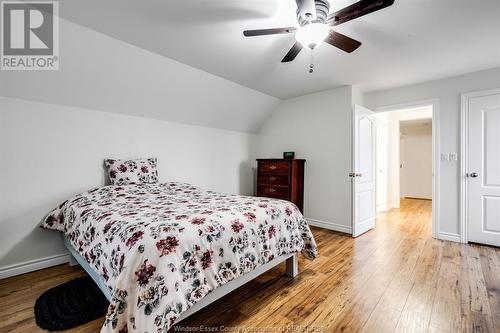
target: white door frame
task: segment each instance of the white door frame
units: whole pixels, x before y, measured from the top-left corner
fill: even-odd
[[[461,93],[461,145],[460,181],[460,234],[461,232],[460,241],[463,243],[468,243],[468,221],[467,217],[468,197],[468,189],[466,175],[468,168],[467,160],[468,152],[467,144],[469,137],[468,130],[469,116],[469,102],[471,98],[491,95],[496,94],[500,94],[500,88],[498,89],[494,89],[465,93]]]
[[[427,106],[432,106],[432,152],[433,156],[432,171],[433,176],[432,183],[432,237],[440,239],[457,241],[456,236],[445,233],[439,231],[439,205],[440,191],[439,187],[440,165],[439,130],[440,126],[439,113],[439,99],[431,99],[427,100],[422,100],[399,104],[380,107],[373,110],[377,112],[402,111],[406,109],[412,109]]]

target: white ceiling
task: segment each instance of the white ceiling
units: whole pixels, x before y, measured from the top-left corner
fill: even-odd
[[[419,119],[403,121],[400,122],[400,133],[403,134],[407,135],[416,134],[426,134],[431,135],[432,133],[432,120],[431,118],[427,118],[425,119]]]
[[[62,17],[108,35],[279,98],[287,98],[348,84],[357,85],[365,91],[377,90],[431,80],[500,66],[500,0],[397,0],[393,6],[337,27],[338,31],[363,42],[362,46],[351,55],[325,44],[314,53],[316,73],[308,75],[309,53],[302,51],[294,62],[285,64],[279,62],[294,42],[294,35],[284,35],[243,38],[242,30],[296,25],[294,0],[186,0],[179,1],[155,0],[66,0],[60,2],[60,13]],[[331,12],[356,1],[350,0],[334,1]]]
[[[432,125],[432,118],[423,118],[421,119],[417,119],[400,121],[400,128],[402,129],[414,127],[431,127]]]

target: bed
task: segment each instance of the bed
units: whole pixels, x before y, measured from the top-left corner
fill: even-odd
[[[62,231],[66,247],[78,263],[87,271],[111,302],[101,332],[167,332],[172,325],[280,263],[286,261],[286,275],[295,276],[298,272],[297,255],[300,251],[307,259],[314,259],[317,254],[316,244],[308,226],[298,208],[288,201],[265,198],[231,195],[203,190],[190,184],[171,182],[170,183],[115,186],[105,186],[77,195],[61,204],[48,215],[41,224],[43,228]]]

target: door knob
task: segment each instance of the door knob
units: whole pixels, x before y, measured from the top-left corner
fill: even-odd
[[[475,172],[473,172],[468,175],[468,176],[472,178],[477,178],[478,176],[479,175]]]

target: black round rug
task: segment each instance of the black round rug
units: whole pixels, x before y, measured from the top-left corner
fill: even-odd
[[[86,276],[64,283],[45,292],[37,299],[34,308],[35,317],[37,325],[46,330],[53,331],[68,329],[84,324],[100,317],[106,314],[109,303],[101,291],[92,279],[88,276]]]

